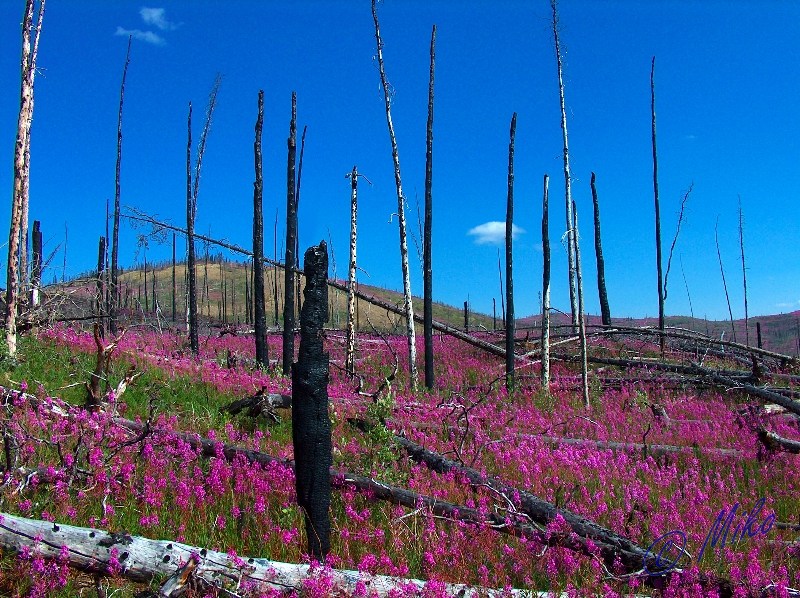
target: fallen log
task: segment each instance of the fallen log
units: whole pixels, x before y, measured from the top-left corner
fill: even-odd
[[[695,374],[706,377],[720,385],[733,390],[739,390],[768,402],[773,403],[782,407],[796,415],[800,415],[800,401],[795,401],[769,389],[753,385],[746,382],[741,382],[722,375],[714,371],[694,365]]]
[[[313,578],[320,569],[306,564],[291,564],[259,558],[237,557],[226,553],[167,540],[155,540],[123,533],[111,533],[102,530],[31,519],[0,512],[0,549],[21,552],[26,549],[50,559],[63,558],[62,547],[67,546],[66,557],[71,567],[90,573],[102,575],[117,575],[137,583],[150,583],[156,576],[170,576],[159,596],[178,596],[188,583],[174,576],[180,571],[223,591],[227,595],[240,596],[235,590],[245,583],[265,589],[302,591],[304,581]],[[421,580],[368,574],[350,570],[325,569],[335,586],[331,591],[331,595],[356,594],[359,586],[363,585],[371,596],[388,597],[409,586],[422,590],[427,584]],[[493,596],[546,597],[550,593],[521,590],[497,590],[471,587],[461,584],[443,584],[447,594],[466,597]]]

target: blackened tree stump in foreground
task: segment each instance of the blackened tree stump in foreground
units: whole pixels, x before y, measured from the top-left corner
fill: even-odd
[[[331,428],[328,410],[329,355],[323,351],[323,326],[328,318],[328,298],[327,281],[328,257],[326,244],[323,240],[319,246],[312,246],[304,254],[304,271],[306,283],[300,321],[300,342],[298,360],[292,367],[292,419],[294,452],[296,467],[296,488],[299,505],[304,512],[310,555],[322,563],[329,550],[330,520],[329,516],[330,498],[330,478],[329,469],[332,464]]]

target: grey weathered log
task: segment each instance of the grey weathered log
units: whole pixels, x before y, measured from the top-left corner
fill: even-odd
[[[188,563],[196,561],[196,566],[186,569],[195,578],[223,591],[220,595],[230,595],[243,582],[255,584],[260,588],[287,591],[294,590],[301,591],[306,581],[315,575],[308,564],[293,564],[246,556],[234,559],[227,553],[168,540],[154,540],[125,533],[110,533],[101,529],[76,526],[32,519],[0,513],[0,548],[18,552],[28,549],[47,558],[58,559],[63,545],[67,546],[69,566],[92,574],[107,575],[112,564],[112,553],[120,565],[119,576],[135,582],[149,583],[157,576],[173,576]],[[387,597],[410,584],[421,590],[425,585],[425,581],[360,573],[356,571],[332,569],[328,572],[337,586],[347,594],[355,593],[359,584],[363,584],[380,597]],[[550,594],[520,590],[491,590],[484,588],[474,588],[460,584],[445,584],[448,594],[467,597],[487,596],[549,596]]]
[[[305,288],[303,305],[300,318],[300,343],[297,362],[292,365],[292,431],[296,471],[296,486],[298,503],[304,512],[309,554],[322,563],[330,549],[330,480],[329,469],[332,464],[331,424],[328,409],[329,355],[324,350],[324,324],[328,318],[328,290],[327,283],[328,257],[326,244],[323,240],[318,246],[313,246],[306,250],[304,257]]]

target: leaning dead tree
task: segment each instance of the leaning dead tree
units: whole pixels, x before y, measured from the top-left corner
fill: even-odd
[[[741,199],[740,195],[738,199],[739,225],[739,236],[741,256],[743,283],[744,305],[745,333],[746,338],[745,341],[746,345],[750,346],[749,337],[749,317],[748,302],[747,287],[746,268],[744,244],[743,229],[743,213],[741,205]]]
[[[351,173],[348,174],[351,182],[351,196],[350,245],[348,275],[348,311],[346,341],[346,358],[345,362],[348,375],[353,376],[355,372],[355,335],[356,297],[355,293],[356,277],[357,237],[357,188],[358,176],[357,167],[354,165]]]
[[[506,387],[509,392],[513,391],[515,384],[515,363],[514,354],[515,322],[513,292],[513,215],[514,163],[514,147],[517,115],[515,111],[512,116],[510,127],[510,137],[508,154],[508,181],[505,244],[506,252],[506,337],[505,347],[506,355]]]
[[[736,343],[736,333],[730,300],[726,280],[719,242],[718,233],[718,217],[715,226],[715,241],[723,286],[724,291],[728,308],[732,334],[732,340]]]
[[[557,9],[557,0],[551,0],[552,18],[552,28],[553,32],[557,67],[563,149],[567,235],[567,246],[571,313],[573,328],[577,332],[578,324],[578,304],[577,300],[573,227],[571,183],[571,175],[569,157],[567,121],[564,95],[563,66],[558,31],[559,25]]]
[[[433,25],[431,37],[428,110],[426,144],[425,208],[423,240],[423,249],[424,323],[423,328],[425,352],[425,386],[431,390],[435,384],[433,356],[432,315],[433,308],[432,299],[432,162],[433,132],[434,100],[435,47],[436,31],[436,25]]]
[[[27,231],[27,223],[22,220],[27,218],[29,191],[30,167],[30,134],[33,116],[34,82],[39,41],[45,5],[45,0],[40,1],[38,16],[34,26],[34,0],[26,0],[22,26],[21,75],[20,100],[14,158],[13,189],[8,249],[5,322],[7,351],[10,356],[15,356],[17,347],[17,315],[20,292],[20,268],[21,246],[23,240],[27,245],[27,234],[22,239],[23,229]],[[30,37],[35,26],[35,33],[33,43]]]
[[[190,345],[192,354],[197,355],[199,351],[196,270],[196,262],[194,238],[194,227],[196,219],[200,177],[202,169],[202,163],[210,130],[218,93],[221,82],[221,76],[217,75],[213,84],[209,97],[204,125],[198,146],[193,180],[191,170],[191,119],[192,109],[190,101],[189,108],[187,154],[187,242],[188,314]]]
[[[118,266],[119,246],[119,229],[121,193],[120,179],[122,152],[122,122],[125,84],[130,58],[132,36],[129,37],[121,84],[118,116],[117,139],[117,149],[115,175],[115,189],[111,246],[110,282],[109,297],[107,308],[110,317],[109,326],[112,335],[117,334],[117,318],[119,307],[118,279],[119,275]]]
[[[549,345],[550,339],[550,283],[551,273],[549,227],[549,176],[545,173],[543,181],[542,240],[543,264],[542,309],[541,364],[541,377],[542,387],[549,392],[550,380],[550,349]]]
[[[258,110],[255,128],[254,154],[255,170],[254,195],[253,236],[253,269],[254,319],[255,351],[256,363],[261,367],[269,366],[268,354],[265,300],[263,230],[263,181],[262,140],[264,91],[259,89],[258,96]]]
[[[663,286],[664,282],[662,270],[662,255],[660,209],[658,182],[658,174],[656,140],[656,122],[655,99],[654,73],[655,65],[655,57],[653,55],[651,65],[650,85],[651,89],[651,119],[652,141],[653,171],[654,204],[655,212],[655,227],[656,261],[658,284],[659,330],[663,333],[665,327],[664,312],[664,307],[665,299]],[[662,358],[665,351],[665,338],[662,333],[660,341],[660,347]]]
[[[602,323],[605,326],[611,326],[611,317],[605,278],[605,263],[602,250],[601,230],[601,226],[599,204],[596,187],[596,175],[592,171],[590,183],[593,202],[594,220],[595,252],[596,256],[598,289]]]
[[[294,285],[294,269],[290,267],[296,264],[297,229],[297,215],[295,167],[296,149],[296,93],[292,91],[291,102],[291,114],[289,134],[287,141],[288,152],[287,163],[287,196],[285,262],[287,266],[284,271],[284,295],[282,367],[285,374],[290,373],[294,355],[295,300]]]
[[[399,155],[391,114],[391,92],[385,72],[382,49],[383,45],[380,33],[376,4],[376,0],[372,0],[372,13],[375,29],[377,55],[380,78],[384,96],[388,131],[391,145],[398,204],[398,216],[401,262],[403,281],[404,307],[407,332],[410,383],[412,390],[416,390],[417,380],[415,322],[411,291],[410,271],[408,260],[408,250],[406,234],[405,199],[402,189]]]
[[[328,319],[328,290],[327,283],[328,257],[326,244],[323,240],[319,246],[309,248],[304,254],[305,299],[300,317],[300,343],[297,362],[292,365],[292,430],[294,450],[297,498],[304,515],[309,555],[322,564],[330,548],[330,497],[331,493],[329,468],[332,464],[331,424],[328,411],[329,354],[324,351],[323,325]]]
[[[582,382],[582,389],[584,404],[587,409],[590,407],[588,383],[587,344],[584,300],[582,279],[578,221],[577,206],[573,200],[573,233],[576,270],[577,288],[577,292],[579,312],[579,328]]]

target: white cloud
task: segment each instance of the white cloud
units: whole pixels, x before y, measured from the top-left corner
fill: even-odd
[[[152,31],[144,31],[137,29],[133,29],[131,30],[118,26],[115,35],[118,36],[132,36],[134,39],[141,40],[154,45],[163,45],[167,42],[160,36]]]
[[[800,308],[800,300],[792,302],[781,302],[776,304],[776,307],[783,310],[784,309],[794,310]]]
[[[506,235],[506,222],[490,221],[470,229],[467,234],[475,237],[475,243],[479,245],[488,244],[502,245],[505,241]],[[512,225],[512,239],[516,238],[521,234],[523,234],[527,231],[516,225]]]
[[[153,26],[163,31],[168,31],[176,29],[179,25],[168,21],[165,16],[165,8],[156,8],[142,7],[140,10],[140,15],[145,24]]]

